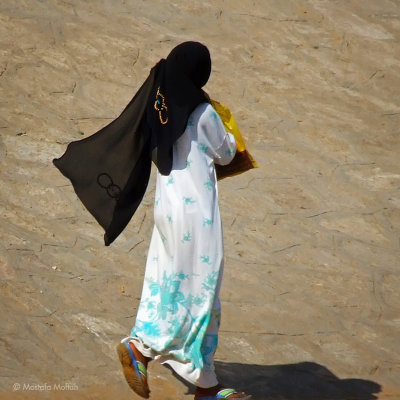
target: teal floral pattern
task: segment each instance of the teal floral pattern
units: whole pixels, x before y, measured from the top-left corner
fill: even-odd
[[[212,220],[207,218],[204,218],[203,221],[203,227],[208,227],[212,225]]]
[[[228,156],[232,156],[233,157],[235,153],[235,151],[231,149],[227,149],[226,153]]]
[[[168,275],[165,270],[161,283],[151,279],[147,282],[148,296],[141,299],[139,316],[143,312],[150,320],[142,320],[137,317],[136,324],[130,335],[139,337],[143,334],[149,338],[156,339],[161,336],[167,335],[174,338],[174,342],[184,337],[191,331],[200,336],[202,340],[195,340],[185,351],[186,356],[191,359],[196,368],[202,368],[207,356],[216,350],[216,341],[215,348],[211,349],[212,342],[208,338],[206,347],[205,348],[203,337],[207,337],[205,333],[209,322],[213,315],[214,310],[200,317],[195,317],[191,311],[194,307],[202,307],[208,301],[208,296],[204,293],[194,296],[190,294],[185,295],[181,289],[182,282],[191,278],[191,276],[182,272]],[[207,282],[202,282],[209,287],[210,281],[207,277]],[[168,324],[162,324],[163,320]]]
[[[214,271],[212,272],[207,274],[206,278],[203,283],[202,285],[205,290],[209,291],[213,291],[215,288],[217,282],[218,276],[218,271]]]
[[[201,348],[201,352],[203,356],[205,368],[210,369],[212,369],[213,363],[213,357],[218,345],[218,335],[216,334],[206,334],[203,340],[203,342]]]
[[[185,234],[184,235],[181,241],[183,242],[181,243],[190,242],[192,239],[191,234],[192,233],[188,232]]]
[[[210,257],[208,256],[203,255],[201,256],[200,257],[200,258],[203,264],[204,263],[209,265],[213,265],[212,264],[210,260]]]
[[[235,140],[231,135],[226,133],[218,116],[209,104],[202,104],[195,109],[190,118],[185,132],[173,146],[173,169],[167,177],[157,173],[154,214],[154,228],[148,254],[143,288],[135,324],[130,335],[137,338],[156,355],[162,356],[163,361],[168,363],[184,378],[206,388],[217,383],[213,367],[213,358],[218,342],[218,331],[220,314],[219,295],[223,265],[223,243],[221,221],[218,205],[218,196],[214,162],[228,163],[232,159],[235,149]]]
[[[196,201],[191,197],[183,197],[184,204],[186,205],[190,205],[195,203]]]
[[[208,180],[208,181],[204,183],[204,187],[205,186],[207,190],[212,191],[213,189],[213,184],[211,180]]]
[[[207,152],[208,148],[205,144],[199,143],[198,146],[201,151],[205,153]]]

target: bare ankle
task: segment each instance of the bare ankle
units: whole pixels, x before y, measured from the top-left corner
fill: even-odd
[[[222,389],[222,387],[220,384],[216,384],[218,385],[208,388],[206,388],[196,387],[196,393],[195,391],[196,396],[205,396],[210,395],[210,396],[214,395],[218,393],[218,391]]]
[[[142,363],[147,369],[147,365],[150,360],[151,362],[151,358],[149,358],[143,355],[137,348],[134,343],[130,342],[129,341],[129,345],[134,354],[136,359]]]

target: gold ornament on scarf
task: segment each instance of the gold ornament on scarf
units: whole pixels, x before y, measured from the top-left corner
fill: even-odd
[[[158,87],[156,96],[156,100],[154,104],[154,107],[156,111],[158,111],[161,124],[167,124],[168,120],[168,114],[167,116],[168,108],[165,103],[165,97],[160,91],[160,87]]]

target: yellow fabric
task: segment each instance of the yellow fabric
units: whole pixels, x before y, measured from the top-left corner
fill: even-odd
[[[236,140],[237,150],[237,154],[232,163],[225,167],[218,166],[217,171],[217,176],[219,180],[227,176],[233,176],[244,172],[252,168],[258,168],[258,164],[256,162],[247,150],[242,135],[238,128],[235,120],[230,110],[222,104],[214,100],[211,100],[211,104],[220,117],[224,125],[226,130],[234,136]]]

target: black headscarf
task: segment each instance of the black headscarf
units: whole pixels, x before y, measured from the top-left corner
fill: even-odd
[[[184,42],[173,49],[166,59],[161,59],[152,69],[146,80],[119,117],[90,137],[69,144],[63,156],[53,160],[54,165],[70,180],[76,193],[87,209],[105,230],[104,239],[106,245],[110,245],[124,229],[132,217],[143,197],[148,184],[152,159],[161,174],[167,175],[171,172],[173,159],[172,146],[185,130],[189,116],[198,104],[209,100],[201,88],[207,83],[211,70],[211,59],[207,47],[197,42]]]

